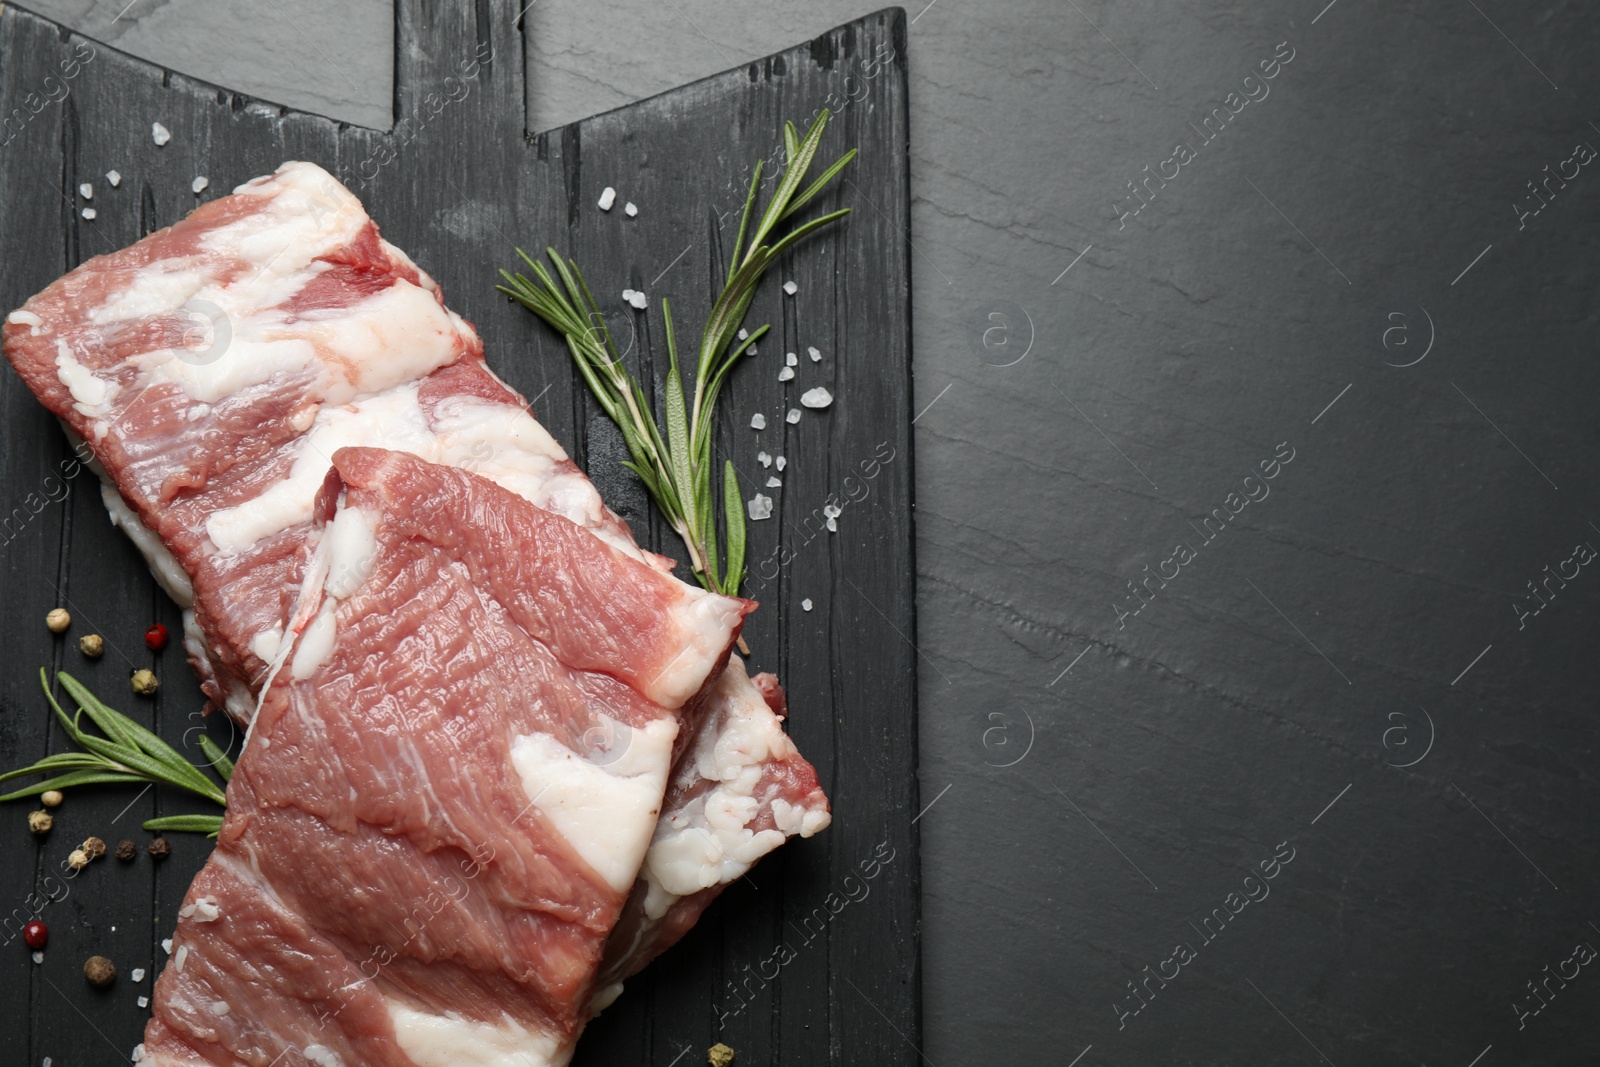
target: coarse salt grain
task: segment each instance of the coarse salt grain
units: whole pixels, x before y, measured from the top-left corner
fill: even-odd
[[[638,213],[638,207],[631,201],[626,203],[625,208],[625,214],[629,217],[635,217]]]
[[[749,335],[747,329],[741,328],[738,332],[737,336],[739,340],[746,340]]]
[[[93,188],[91,183],[81,183],[78,188],[80,195],[85,199],[92,199],[93,195]]]
[[[759,431],[765,428],[766,424],[766,418],[764,414],[760,413],[755,413],[751,418],[750,424],[751,428]]]
[[[836,519],[832,518],[828,518],[826,524],[826,528],[831,532],[837,532],[838,529]]]
[[[793,367],[787,366],[781,368],[777,376],[778,381],[787,381],[792,380],[795,376],[795,371]]]
[[[171,132],[163,125],[159,122],[152,122],[152,139],[157,146],[165,146],[171,139]]]
[[[189,945],[179,946],[174,962],[178,973],[182,973],[189,950]]]
[[[791,280],[786,280],[782,287],[785,293],[791,296],[795,295],[798,291],[798,287],[795,282]]]
[[[35,964],[42,964],[44,957],[44,953],[41,951],[34,951],[31,956],[32,960]]]
[[[825,504],[823,508],[824,514],[829,518],[838,518],[842,513],[842,506],[831,504]]]
[[[819,350],[813,346],[808,346],[807,351],[810,358],[813,362],[820,362],[822,356]]]
[[[105,176],[109,184],[114,188],[119,187],[121,182],[122,176],[117,170],[112,170],[107,172]]]
[[[769,476],[765,486],[773,488],[781,487],[782,481],[775,476]]]
[[[215,921],[221,914],[220,909],[214,900],[208,897],[203,897],[179,909],[178,915],[180,919],[186,919],[192,916],[197,923],[204,923]]]
[[[771,516],[773,503],[771,498],[763,494],[758,493],[747,502],[748,517],[753,521],[767,520]]]
[[[764,451],[759,451],[757,458],[763,467],[769,467],[773,464],[773,459],[771,455]]]
[[[146,1008],[149,1004],[149,998],[146,996],[139,996],[136,1002],[139,1008]]]
[[[170,955],[172,951],[172,938],[162,940],[162,947],[165,952]]]
[[[212,1002],[209,1007],[212,1014],[219,1017],[228,1015],[231,1010],[231,1006],[226,1001],[218,1000]]]
[[[801,398],[801,403],[806,407],[816,409],[822,409],[831,405],[833,401],[833,396],[827,389],[819,386],[807,391]]]
[[[130,977],[132,982],[137,983],[142,981],[146,973],[145,969],[141,968],[136,968],[131,971]]]
[[[806,598],[801,601],[801,606],[803,610],[808,612],[813,609],[813,603],[810,598]]]
[[[798,365],[798,358],[796,354],[792,352],[786,354],[785,360],[787,367],[794,367]]]
[[[802,412],[797,408],[792,408],[787,412],[786,421],[791,424],[797,424],[800,420]]]
[[[648,306],[648,299],[645,293],[631,289],[623,289],[622,296],[624,300],[636,309],[643,310]]]
[[[611,209],[615,201],[616,195],[615,189],[607,185],[602,192],[598,201],[598,205],[601,210],[608,211]]]
[[[192,183],[192,191],[197,194],[201,193],[209,184],[208,178],[204,176],[196,176]]]
[[[787,464],[786,456],[780,455],[776,457],[776,468],[780,471],[784,470]]]
[[[84,207],[81,212],[82,217],[87,220],[94,220],[97,216],[97,210],[91,207]]]

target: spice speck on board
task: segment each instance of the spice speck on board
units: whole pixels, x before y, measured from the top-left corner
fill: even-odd
[[[84,965],[84,973],[87,980],[93,985],[100,988],[105,988],[114,982],[117,974],[115,964],[105,956],[91,956]]]
[[[157,623],[149,627],[144,634],[144,644],[153,651],[159,652],[165,648],[168,642],[168,630],[163,624]]]
[[[104,653],[104,639],[98,634],[88,634],[80,638],[79,644],[82,654],[91,658],[98,658]]]
[[[91,836],[84,841],[81,847],[83,851],[87,853],[91,859],[97,859],[105,855],[107,851],[107,846],[103,840],[95,836]]]
[[[52,789],[44,792],[41,796],[41,801],[47,807],[51,808],[58,807],[64,800],[64,794],[59,790]]]
[[[70,868],[76,871],[81,870],[89,864],[90,858],[84,850],[80,849],[76,849],[71,852],[68,859],[68,864]]]
[[[41,809],[30,812],[28,819],[30,831],[37,835],[42,835],[49,832],[53,825],[53,817],[48,811]]]
[[[130,683],[134,693],[144,696],[152,695],[157,691],[159,683],[154,673],[147,669],[141,669],[134,672],[131,678]]]
[[[46,619],[47,628],[53,633],[60,634],[69,628],[71,623],[71,617],[69,612],[62,608],[55,608],[48,613]]]
[[[707,1063],[712,1067],[730,1067],[734,1060],[736,1055],[735,1051],[729,1046],[720,1042],[711,1047],[707,1052]]]
[[[34,950],[41,950],[45,948],[49,937],[48,927],[42,921],[34,920],[24,924],[22,933],[23,939],[28,948]]]

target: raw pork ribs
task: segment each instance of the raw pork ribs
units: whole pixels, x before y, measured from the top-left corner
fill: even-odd
[[[216,852],[189,890],[140,1056],[154,1064],[543,1065],[565,1063],[584,1024],[640,968],[684,934],[719,890],[790,836],[817,833],[831,817],[815,773],[782,731],[783,693],[770,675],[751,679],[730,649],[753,602],[708,593],[672,577],[670,561],[645,551],[514,392],[488,369],[475,330],[444,306],[437,284],[379,233],[355,197],[316,165],[290,162],[122,251],[83,263],[5,319],[4,353],[39,399],[94,450],[106,505],[185,613],[185,648],[210,700],[249,729]]]

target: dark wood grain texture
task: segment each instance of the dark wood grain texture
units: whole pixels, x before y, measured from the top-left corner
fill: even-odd
[[[777,670],[791,693],[791,734],[815,765],[835,805],[835,825],[816,839],[790,844],[729,890],[683,943],[638,979],[587,1035],[576,1063],[696,1064],[717,1039],[736,1047],[742,1064],[917,1063],[920,1045],[914,612],[911,520],[909,208],[904,12],[878,12],[790,51],[560,130],[529,136],[524,127],[524,29],[517,4],[397,3],[396,128],[381,133],[289,111],[135,61],[13,6],[0,15],[0,189],[0,301],[12,308],[85,258],[121,247],[288,158],[311,159],[338,174],[362,199],[385,233],[440,281],[450,305],[477,325],[494,369],[534,401],[534,413],[584,466],[645,544],[682,558],[634,482],[616,466],[620,438],[587,397],[564,349],[533,317],[492,292],[497,268],[515,265],[515,247],[567,249],[584,268],[620,337],[636,339],[629,357],[659,381],[660,297],[672,298],[682,343],[691,348],[725,269],[748,163],[779,148],[783,119],[805,120],[825,104],[837,112],[822,153],[863,150],[849,177],[814,210],[849,205],[855,213],[776,267],[748,320],[774,329],[733,382],[715,448],[777,504],[773,519],[750,525],[751,595],[764,604],[747,629],[755,669]],[[11,667],[0,676],[0,765],[15,766],[61,748],[32,674],[39,665],[66,669],[200,759],[194,730],[229,740],[226,722],[199,720],[200,696],[176,643],[155,655],[139,639],[152,620],[179,632],[179,615],[105,516],[93,474],[75,474],[64,437],[12,373],[0,378],[5,430],[0,442],[0,575]],[[0,909],[11,914],[0,959],[0,988],[28,1021],[0,1030],[0,1064],[118,1062],[141,1037],[147,996],[183,892],[210,845],[178,834],[167,862],[102,860],[70,881],[57,868],[85,835],[148,841],[141,820],[203,806],[158,790],[108,788],[71,794],[42,843],[26,831],[27,801],[0,811]],[[12,930],[34,910],[52,927],[44,962],[34,966]],[[91,990],[81,975],[82,960],[97,952],[114,958],[122,973],[110,991]],[[836,403],[789,425],[783,415],[815,384],[831,389]],[[153,665],[164,685],[151,701],[128,692],[129,671]],[[41,620],[58,603],[75,615],[66,639],[51,637]],[[77,652],[77,636],[103,632],[109,650],[95,663]],[[648,313],[629,310],[619,294],[630,286],[650,294]],[[82,218],[78,183],[94,183],[96,219]],[[602,214],[595,203],[605,185],[618,189],[618,207]],[[800,354],[793,382],[777,380],[787,351]],[[788,459],[783,473],[757,464],[758,450]],[[841,505],[837,533],[824,529],[826,504]],[[174,134],[163,148],[150,138],[155,120]],[[767,430],[748,429],[753,412],[767,414]]]

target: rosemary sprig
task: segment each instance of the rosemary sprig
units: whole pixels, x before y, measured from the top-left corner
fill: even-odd
[[[77,786],[112,783],[153,783],[176,787],[225,807],[225,793],[221,787],[159,737],[130,718],[106,705],[67,672],[57,674],[61,685],[79,706],[76,715],[68,716],[51,691],[46,671],[41,667],[40,680],[46,699],[79,751],[49,755],[27,767],[0,774],[0,781],[37,774],[50,775],[44,780],[0,797],[3,802]],[[147,820],[144,829],[216,833],[221,824],[221,816],[185,815]],[[233,763],[209,737],[201,736],[200,747],[225,783],[231,778]],[[87,732],[82,721],[85,715],[105,736]]]
[[[621,366],[621,357],[580,269],[553,249],[546,250],[555,274],[518,248],[531,276],[501,271],[506,283],[496,288],[526,306],[564,336],[577,367],[605,412],[620,428],[631,457],[622,463],[639,476],[669,523],[686,544],[695,576],[706,589],[736,595],[745,574],[745,515],[737,476],[731,461],[725,461],[722,473],[724,548],[719,562],[719,539],[714,524],[711,450],[712,414],[731,369],[770,328],[764,324],[740,340],[737,335],[761,279],[778,257],[806,235],[850,213],[848,207],[814,218],[769,241],[776,228],[813,200],[858,153],[851,148],[801,191],[830,115],[824,109],[802,139],[793,122],[784,123],[786,164],[771,200],[757,218],[754,210],[761,183],[761,162],[754,168],[724,286],[703,329],[695,364],[692,402],[686,398],[669,301],[661,299],[669,362],[663,401],[664,435],[638,379]]]

